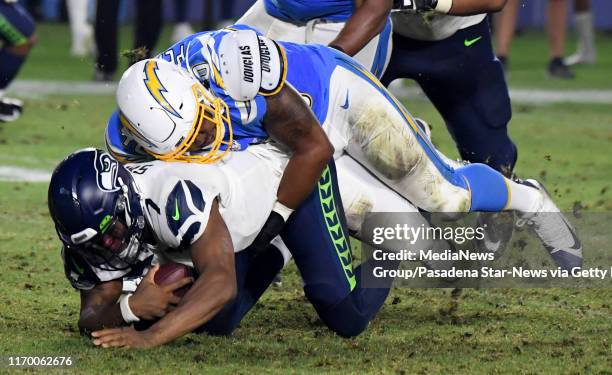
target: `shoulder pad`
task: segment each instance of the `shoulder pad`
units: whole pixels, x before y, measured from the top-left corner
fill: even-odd
[[[167,223],[167,228],[162,229],[161,238],[169,247],[178,248],[188,247],[200,237],[206,228],[210,212],[210,202],[206,202],[206,196],[199,187],[189,180],[179,180],[173,186],[168,194],[164,209],[165,222]]]
[[[218,46],[218,54],[220,69],[220,74],[227,92],[234,100],[244,101],[253,99],[257,94],[266,95],[274,95],[281,89],[286,78],[286,60],[283,48],[273,40],[260,35],[252,30],[237,30],[224,34]]]

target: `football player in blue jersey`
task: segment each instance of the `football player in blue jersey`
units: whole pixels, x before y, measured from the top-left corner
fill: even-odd
[[[335,158],[347,153],[388,186],[425,211],[453,213],[479,211],[515,210],[527,221],[558,264],[565,268],[580,266],[582,259],[581,247],[573,230],[540,183],[534,180],[511,180],[484,164],[453,165],[437,151],[405,108],[361,65],[343,53],[321,45],[304,45],[273,41],[247,26],[237,25],[223,30],[196,34],[176,44],[155,59],[138,62],[125,72],[118,86],[117,99],[120,113],[112,118],[107,129],[107,141],[111,150],[121,148],[119,133],[128,134],[147,152],[159,159],[194,162],[207,162],[218,160],[232,148],[245,147],[251,142],[270,138],[293,151],[279,186],[276,205],[255,243],[266,244],[278,233],[291,214],[313,189],[327,162],[328,153],[314,162],[305,160],[295,147],[314,148],[318,139],[327,153],[332,144]],[[324,141],[316,130],[320,126],[324,131]],[[182,88],[173,83],[185,81]]]
[[[277,40],[298,43],[314,43],[328,45],[353,57],[377,77],[380,78],[388,64],[391,50],[391,22],[389,15],[393,0],[322,0],[316,1],[294,0],[258,0],[236,23],[251,26],[262,32],[264,36]]]
[[[33,19],[25,9],[14,0],[0,0],[0,38],[2,41],[2,47],[0,50],[0,122],[8,122],[17,120],[21,116],[23,104],[20,100],[4,97],[4,92],[16,76],[29,53],[36,41],[35,26]]]

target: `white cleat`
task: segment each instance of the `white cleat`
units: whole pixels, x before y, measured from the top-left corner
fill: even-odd
[[[588,53],[579,51],[574,54],[564,58],[564,64],[568,66],[581,65],[583,64],[588,65],[593,65],[596,61],[596,56],[594,52]]]
[[[564,269],[569,270],[576,267],[582,267],[582,247],[575,230],[560,211],[550,197],[544,186],[537,181],[532,179],[523,181],[524,184],[538,189],[541,193],[541,201],[538,208],[535,213],[519,213],[519,219],[516,226],[521,226],[525,224],[532,229],[557,264]]]

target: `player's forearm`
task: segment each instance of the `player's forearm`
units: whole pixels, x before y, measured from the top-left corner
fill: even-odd
[[[277,193],[277,200],[284,205],[292,209],[296,209],[308,196],[312,191],[320,178],[325,167],[333,156],[333,148],[323,145],[305,153],[293,154],[284,171]]]
[[[237,288],[235,279],[228,278],[227,275],[220,272],[213,272],[209,271],[202,274],[183,298],[181,302],[175,310],[169,313],[147,330],[147,332],[150,336],[153,346],[161,345],[172,341],[196,329],[211,319],[229,302],[235,297]]]
[[[500,11],[506,4],[507,0],[453,0],[451,10],[447,13],[451,15],[463,16],[479,14],[486,13],[492,13]]]
[[[363,5],[356,10],[346,23],[344,27],[338,35],[329,45],[340,49],[348,55],[353,56],[359,52],[368,42],[382,31],[386,23],[392,4],[391,0],[373,0],[365,1]]]
[[[105,328],[117,327],[124,324],[124,320],[121,313],[120,307],[118,303],[114,303],[110,305],[89,306],[81,309],[78,325],[81,332],[83,334],[89,335],[93,331]]]

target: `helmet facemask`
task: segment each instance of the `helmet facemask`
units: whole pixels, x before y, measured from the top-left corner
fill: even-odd
[[[214,98],[198,83],[192,84],[192,90],[196,100],[196,115],[192,124],[189,132],[179,143],[174,151],[166,154],[161,154],[151,153],[155,158],[166,161],[177,161],[206,164],[213,163],[223,158],[226,154],[230,152],[233,140],[233,135],[228,105],[220,98]],[[198,136],[205,121],[213,123],[215,130],[215,136],[213,142],[202,150],[204,153],[197,153],[189,152],[189,150]],[[224,140],[226,133],[227,128],[227,140]]]
[[[142,236],[145,226],[145,221],[140,204],[140,199],[137,193],[129,191],[129,187],[119,178],[121,186],[120,194],[116,200],[112,213],[105,216],[96,231],[90,228],[82,232],[68,237],[58,229],[57,231],[62,241],[70,246],[75,246],[80,249],[80,253],[89,264],[99,269],[111,271],[125,270],[136,265],[139,261],[140,254],[142,250]]]

